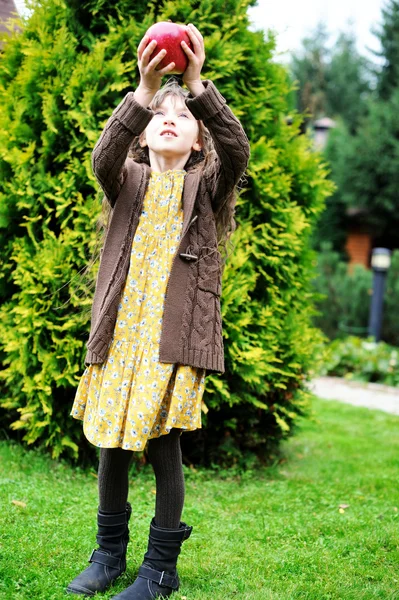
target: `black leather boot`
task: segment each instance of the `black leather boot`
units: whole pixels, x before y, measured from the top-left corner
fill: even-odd
[[[131,505],[127,502],[125,511],[116,513],[104,513],[99,510],[97,515],[98,531],[96,538],[99,548],[93,550],[89,559],[90,565],[71,582],[65,592],[77,594],[92,596],[97,592],[102,592],[118,577],[126,570],[126,554],[129,537],[128,523],[131,515]]]
[[[154,517],[151,522],[147,551],[144,556],[144,560],[139,569],[137,578],[132,585],[113,598],[113,600],[152,600],[156,598],[166,598],[179,588],[180,583],[176,566],[178,557],[180,553],[182,542],[190,536],[193,528],[182,521],[178,529],[161,528],[157,526]]]

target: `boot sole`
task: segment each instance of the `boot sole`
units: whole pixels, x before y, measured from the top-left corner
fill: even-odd
[[[67,592],[65,593],[73,594],[89,596],[93,596],[97,593],[85,588],[76,589],[68,587],[65,591]]]

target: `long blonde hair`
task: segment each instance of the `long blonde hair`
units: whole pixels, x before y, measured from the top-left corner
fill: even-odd
[[[235,205],[237,197],[237,191],[235,187],[224,201],[219,212],[215,214],[218,247],[221,251],[223,268],[230,254],[227,249],[227,243],[232,251],[235,247],[230,238],[232,234],[236,229],[235,212]],[[199,151],[193,150],[184,168],[187,171],[203,167],[204,174],[215,157],[216,153],[212,138],[208,130],[201,120],[197,120],[201,147]],[[182,88],[175,77],[171,77],[162,88],[156,92],[149,106],[153,111],[159,107],[167,96],[171,95],[184,101],[189,96],[189,91]],[[140,147],[140,136],[136,136],[133,140],[129,149],[128,156],[139,163],[145,163],[150,166],[149,151],[148,146]],[[111,209],[108,200],[104,195],[102,203],[102,213],[98,222],[98,228],[103,231],[103,239],[107,230]]]

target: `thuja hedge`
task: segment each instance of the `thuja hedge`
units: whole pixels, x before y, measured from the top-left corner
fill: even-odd
[[[4,43],[0,61],[0,244],[1,248],[0,311],[0,400],[4,429],[24,442],[48,448],[53,457],[65,456],[76,460],[93,459],[93,449],[82,435],[82,423],[68,416],[83,367],[95,265],[86,278],[80,275],[96,248],[96,226],[102,195],[91,169],[91,153],[105,123],[124,95],[138,85],[137,46],[147,28],[158,19],[195,23],[205,37],[207,57],[202,76],[214,81],[241,121],[251,141],[252,156],[247,174],[247,183],[238,198],[236,216],[238,227],[232,238],[236,248],[224,271],[222,304],[226,357],[226,374],[207,374],[202,429],[181,438],[186,459],[193,463],[229,465],[248,458],[266,457],[275,443],[293,432],[298,416],[307,412],[308,396],[305,384],[314,362],[319,333],[310,324],[313,311],[312,280],[315,257],[309,247],[309,235],[330,191],[324,163],[311,151],[309,138],[299,134],[300,116],[289,113],[288,97],[292,88],[285,69],[272,60],[276,45],[272,35],[250,31],[247,14],[248,0],[180,0],[173,2],[67,2],[60,0],[44,0],[27,5],[34,11],[29,19],[23,19],[21,34],[2,34]]]

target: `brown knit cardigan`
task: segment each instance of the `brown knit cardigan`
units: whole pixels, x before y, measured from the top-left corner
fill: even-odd
[[[190,94],[184,102],[197,120],[202,120],[212,136],[217,156],[205,177],[201,163],[186,173],[183,194],[183,224],[180,242],[173,260],[166,290],[160,343],[159,360],[165,363],[178,363],[221,372],[225,372],[220,303],[222,270],[214,214],[240,179],[246,169],[250,154],[249,142],[241,125],[212,81],[204,80],[205,91],[195,97]],[[132,243],[142,210],[143,202],[151,171],[148,165],[136,162],[127,155],[134,137],[140,135],[153,117],[153,111],[143,107],[135,100],[133,92],[128,92],[109,118],[92,153],[92,165],[94,173],[112,207],[112,213],[101,257],[92,307],[91,327],[85,360],[86,365],[104,362],[111,342],[120,298],[129,268]]]

